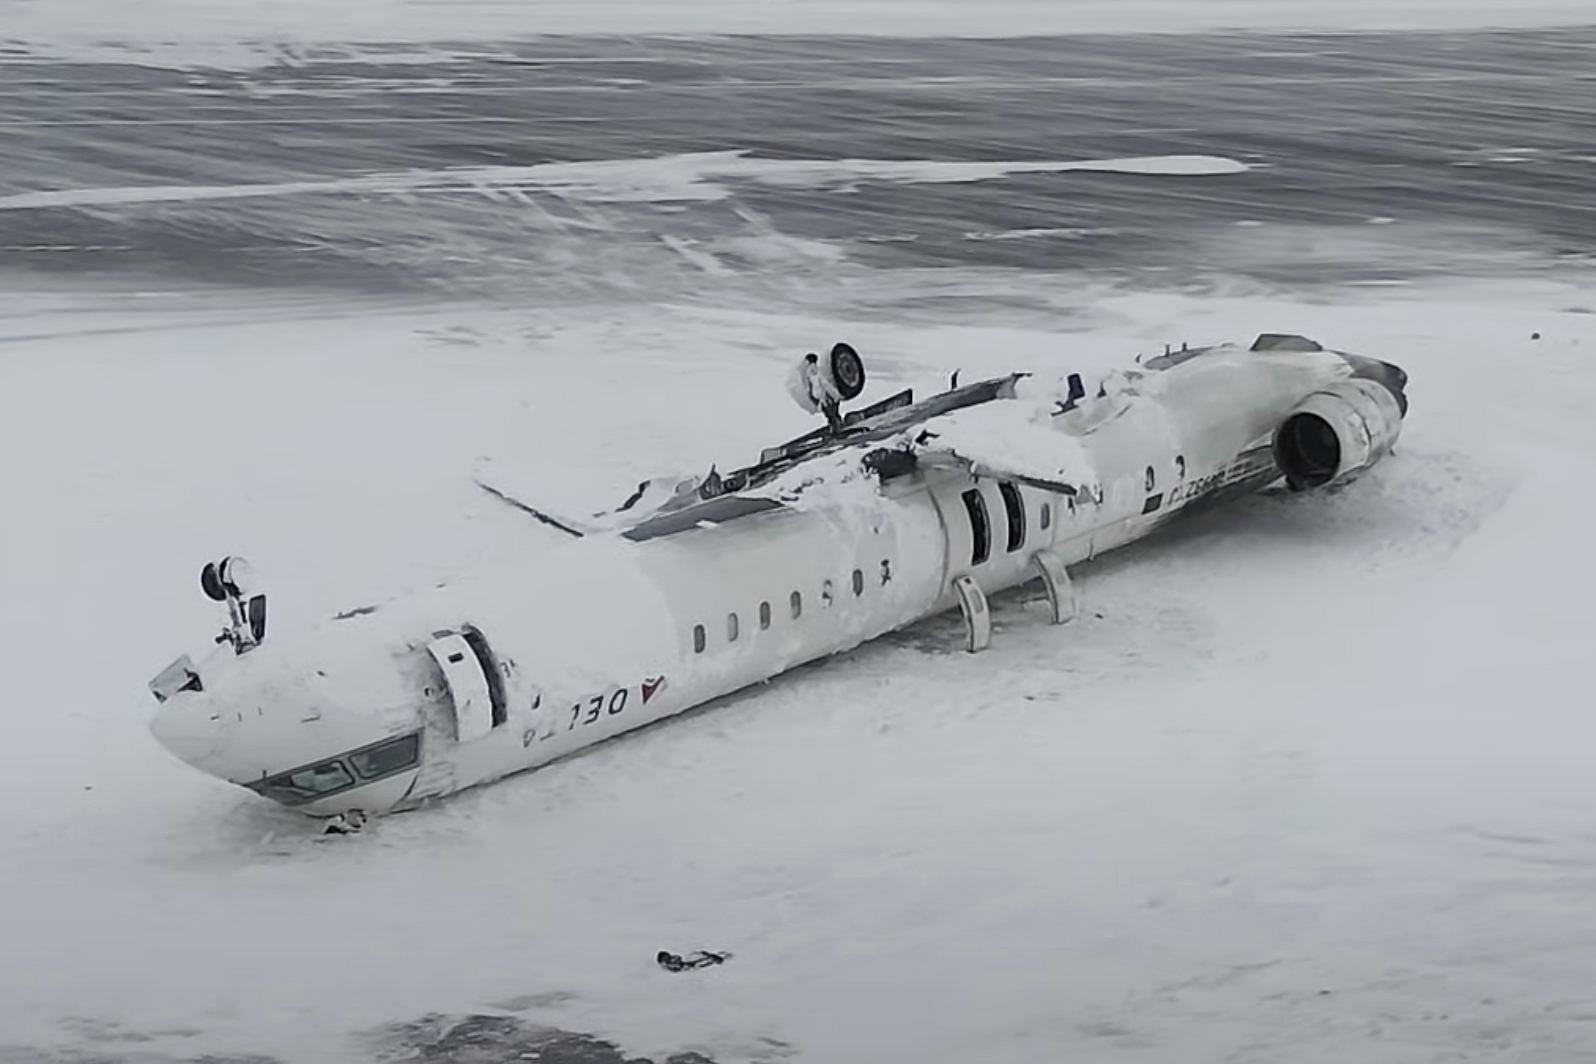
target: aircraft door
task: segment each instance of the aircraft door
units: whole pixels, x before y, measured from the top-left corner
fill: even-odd
[[[495,723],[495,686],[489,664],[483,661],[465,634],[454,632],[441,635],[428,644],[428,651],[442,672],[451,696],[458,742],[467,742],[483,737],[490,733]]]
[[[934,487],[932,494],[941,519],[947,546],[946,579],[951,580],[961,575],[970,575],[986,590],[998,589],[1023,567],[1024,555],[1021,550],[1029,534],[1023,524],[1016,530],[1011,524],[1012,520],[1026,521],[1026,507],[1017,494],[1007,499],[1000,482],[983,478],[975,481],[959,478]]]

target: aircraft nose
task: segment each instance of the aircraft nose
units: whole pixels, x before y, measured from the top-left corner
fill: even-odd
[[[224,727],[220,717],[204,700],[187,695],[180,695],[165,703],[155,714],[150,723],[150,730],[158,742],[179,759],[193,766],[201,767],[221,751],[224,741]]]

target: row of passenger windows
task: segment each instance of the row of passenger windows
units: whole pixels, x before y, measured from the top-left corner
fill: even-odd
[[[972,530],[971,565],[981,565],[990,559],[992,548],[992,529],[985,498],[979,489],[973,488],[962,493],[962,499]],[[1027,530],[1025,501],[1018,487],[1013,482],[1003,481],[998,483],[1006,524],[1005,551],[1010,554],[1022,550],[1026,542]],[[736,612],[726,615],[726,638],[728,643],[739,641],[741,620]],[[709,644],[706,626],[699,624],[693,628],[694,653],[703,653]],[[1038,514],[1039,529],[1045,531],[1051,528],[1053,514],[1051,502],[1043,501]],[[772,605],[768,601],[760,603],[758,613],[760,630],[769,629],[772,621]],[[793,591],[789,597],[790,616],[796,620],[802,615],[803,602],[801,592]],[[852,588],[855,596],[863,595],[864,573],[857,569],[852,572]],[[832,598],[831,582],[823,584],[822,601],[829,606]],[[883,559],[881,583],[885,584],[891,579],[889,563]],[[1184,458],[1176,458],[1179,475],[1184,478]],[[1147,470],[1148,490],[1152,489],[1153,469]]]
[[[961,495],[972,528],[972,564],[979,565],[989,560],[992,545],[991,526],[984,496],[979,489],[971,488]],[[1016,485],[1010,482],[999,482],[999,489],[1003,502],[1007,526],[1006,551],[1010,553],[1017,552],[1024,547],[1027,531],[1024,499]],[[1039,512],[1039,525],[1042,530],[1051,528],[1052,508],[1050,503],[1044,501]]]
[[[737,643],[741,633],[740,614],[733,612],[727,615],[725,625],[725,636],[728,643]],[[801,618],[804,606],[803,594],[795,589],[788,597],[788,611],[792,620]],[[769,630],[773,621],[773,610],[770,601],[762,601],[758,608],[758,625],[760,630]],[[695,653],[704,653],[708,644],[708,634],[705,626],[701,624],[693,626],[693,645]],[[862,570],[856,568],[851,575],[850,582],[853,595],[858,598],[864,594],[865,576]],[[822,584],[821,601],[823,606],[829,607],[834,599],[833,581],[827,580]],[[890,562],[884,558],[880,564],[880,581],[883,586],[892,579]]]

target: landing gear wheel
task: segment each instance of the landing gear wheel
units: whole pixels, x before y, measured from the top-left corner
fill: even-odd
[[[209,562],[203,567],[200,578],[201,588],[206,596],[216,602],[224,602],[227,598],[227,591],[223,584],[217,564],[213,562]]]
[[[864,389],[866,377],[865,371],[861,358],[851,346],[845,343],[836,343],[831,350],[828,359],[828,370],[842,401],[850,401],[858,397]]]

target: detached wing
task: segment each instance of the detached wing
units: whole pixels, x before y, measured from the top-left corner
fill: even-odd
[[[480,477],[473,477],[474,482],[479,488],[515,509],[527,514],[546,525],[566,534],[578,538],[592,534],[596,529],[569,518],[556,515],[522,499],[507,489]]]
[[[485,459],[478,463],[472,479],[479,488],[504,503],[567,535],[578,538],[608,533],[625,532],[659,515],[688,507],[699,500],[697,477],[658,477],[643,482],[621,505],[610,510],[588,514],[580,505],[560,504],[558,498],[552,501],[545,497],[551,492],[558,497],[560,487],[571,488],[570,484],[562,485],[557,477],[521,474]]]

